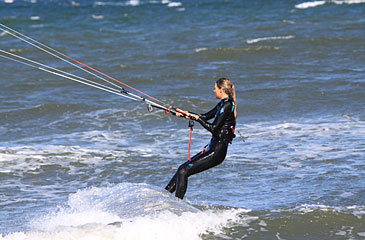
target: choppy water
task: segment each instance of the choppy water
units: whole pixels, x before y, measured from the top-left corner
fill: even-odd
[[[213,93],[214,81],[220,77],[228,77],[235,83],[238,97],[238,129],[245,139],[237,138],[229,150],[227,158],[221,166],[191,177],[185,201],[181,201],[162,190],[179,165],[186,160],[189,132],[186,121],[169,116],[157,110],[149,113],[143,105],[0,58],[0,239],[302,239],[365,239],[365,233],[365,108],[365,0],[307,1],[119,1],[34,1],[0,0],[0,22],[59,50],[172,105],[198,112],[204,112],[216,104]],[[45,63],[79,75],[87,76],[68,65],[0,31],[1,49]],[[209,134],[199,126],[194,128],[192,152],[198,152],[209,140]]]

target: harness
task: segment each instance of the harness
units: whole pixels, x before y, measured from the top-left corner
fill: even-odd
[[[235,130],[235,126],[236,125],[235,123],[229,127],[231,129],[224,128],[224,125],[220,131],[219,136],[220,139],[223,139],[229,142],[230,143],[232,143],[233,137],[234,139],[236,135],[234,134]],[[191,144],[193,129],[194,125],[194,121],[193,120],[189,120],[189,124],[190,132],[188,150],[188,157],[190,162],[192,161],[190,151],[191,153]],[[220,109],[217,112],[215,116],[215,118],[220,114],[222,114],[224,110],[222,109],[223,101],[220,105]],[[201,153],[204,153],[205,150],[208,145],[207,145],[202,149]],[[232,107],[232,112],[234,112],[235,107],[234,103]]]

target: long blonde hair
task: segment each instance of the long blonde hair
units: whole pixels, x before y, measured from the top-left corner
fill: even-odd
[[[234,115],[237,121],[237,105],[236,96],[235,87],[231,80],[230,80],[227,78],[221,78],[216,81],[216,83],[218,88],[223,90],[228,96],[231,100],[233,100],[235,106],[234,107]]]

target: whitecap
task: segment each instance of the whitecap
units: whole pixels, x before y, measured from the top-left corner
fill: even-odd
[[[340,195],[342,198],[347,198],[355,195],[351,192],[345,192]]]
[[[207,48],[198,48],[194,50],[196,53],[203,51],[205,51],[209,49]]]
[[[29,240],[36,239],[99,239],[171,239],[171,235],[176,239],[201,239],[202,234],[222,234],[223,228],[233,223],[249,222],[251,219],[243,219],[241,214],[246,214],[250,210],[240,209],[222,209],[206,208],[201,211],[190,204],[175,197],[163,189],[143,183],[122,183],[103,187],[93,187],[80,190],[70,195],[66,205],[53,212],[34,220],[30,225],[31,231],[14,233],[0,238],[9,240],[18,239],[25,239]]]
[[[289,36],[278,36],[266,37],[251,39],[246,40],[247,43],[250,44],[251,44],[263,41],[278,40],[285,40],[292,39],[295,37],[291,35],[287,35]]]
[[[96,6],[117,6],[121,7],[128,6],[137,6],[141,5],[141,4],[139,0],[129,0],[131,1],[123,2],[110,2],[98,1],[93,4]]]
[[[32,16],[31,15],[30,20],[36,21],[40,20],[40,17],[38,16]]]
[[[104,19],[104,16],[102,15],[92,15],[92,18],[96,20],[99,20]]]
[[[360,4],[365,3],[365,0],[330,0],[328,1],[318,1],[306,2],[295,5],[295,8],[301,9],[305,9],[320,6],[328,3],[332,3],[338,5],[349,4]]]
[[[331,2],[339,5],[346,4],[358,4],[365,3],[365,0],[332,0]]]
[[[295,5],[295,8],[301,9],[312,8],[310,7],[315,7],[326,4],[326,1],[314,1],[312,2],[306,2],[299,4]]]
[[[183,3],[177,2],[169,2],[167,6],[170,7],[180,7],[182,4]]]
[[[132,6],[139,6],[140,5],[140,1],[138,0],[129,0],[131,1],[127,2],[127,5]]]
[[[339,230],[341,231],[337,231],[335,235],[340,236],[344,236],[348,233],[345,231]]]

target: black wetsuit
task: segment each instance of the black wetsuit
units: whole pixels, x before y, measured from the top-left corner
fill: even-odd
[[[188,161],[181,165],[174,176],[166,187],[165,189],[172,193],[176,190],[175,196],[182,199],[184,196],[187,189],[188,177],[216,166],[223,162],[226,156],[228,145],[232,140],[235,137],[234,132],[236,121],[234,115],[234,104],[232,100],[228,98],[225,98],[218,103],[213,109],[206,113],[199,115],[199,119],[197,121],[206,129],[212,133],[212,137],[208,147],[201,152],[197,154]],[[212,124],[206,121],[214,118]]]

